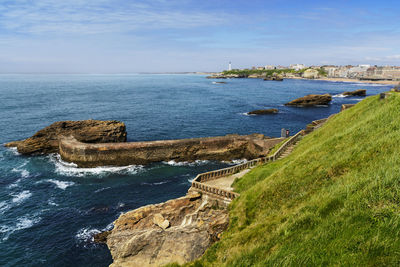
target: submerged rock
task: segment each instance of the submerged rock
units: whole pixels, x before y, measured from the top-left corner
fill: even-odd
[[[342,93],[342,95],[347,96],[366,96],[366,90],[364,89],[358,89],[360,90],[350,91]]]
[[[327,105],[331,102],[332,98],[333,97],[329,94],[319,95],[311,94],[294,100],[285,104],[287,106],[307,107],[319,105]]]
[[[278,113],[278,109],[272,108],[271,109],[255,110],[247,113],[250,115],[263,115],[272,114],[276,114]]]
[[[109,247],[114,263],[110,266],[160,266],[174,262],[181,264],[192,261],[201,256],[209,246],[219,239],[221,234],[228,227],[228,215],[226,209],[219,209],[205,199],[203,199],[197,192],[196,195],[189,195],[176,199],[170,200],[164,203],[153,205],[148,205],[121,215],[114,223],[114,228],[106,235],[107,245]],[[166,225],[164,221],[168,221],[169,227],[160,227],[158,223]]]
[[[126,136],[127,136],[125,124],[121,122],[117,121],[82,120],[84,121],[62,121],[54,123],[47,127],[37,132],[33,136],[22,141],[11,142],[5,145],[7,147],[17,147],[18,152],[22,154],[41,154],[58,152],[59,146],[59,140],[60,136],[72,136],[77,140],[81,142],[90,143],[126,142]]]

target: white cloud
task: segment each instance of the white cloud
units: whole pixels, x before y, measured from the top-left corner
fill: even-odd
[[[232,19],[231,15],[212,12],[196,11],[174,9],[170,8],[161,1],[153,1],[151,5],[139,2],[115,1],[110,0],[94,1],[82,1],[78,0],[60,1],[50,1],[46,0],[30,1],[16,0],[12,4],[4,5],[0,5],[0,27],[10,32],[17,33],[43,34],[48,33],[56,34],[71,33],[89,34],[112,33],[130,32],[138,29],[165,29],[169,28],[176,29],[221,25]]]

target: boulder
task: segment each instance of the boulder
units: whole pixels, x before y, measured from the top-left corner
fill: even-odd
[[[364,89],[358,89],[360,90],[350,91],[342,93],[342,95],[347,96],[366,96],[366,90]]]
[[[158,213],[154,215],[153,219],[153,223],[161,228],[165,230],[166,229],[170,226],[170,224],[168,220],[164,219],[165,218],[161,215],[163,214]]]
[[[124,123],[117,121],[82,120],[84,121],[62,121],[54,123],[47,127],[37,132],[33,136],[22,141],[17,141],[6,144],[5,147],[17,147],[18,152],[22,154],[39,154],[54,153],[58,152],[59,146],[59,138],[62,136],[72,136],[78,141],[86,143],[99,143],[122,142],[126,142],[127,133],[126,132],[126,127]]]
[[[181,264],[192,261],[203,255],[206,249],[219,239],[222,232],[228,227],[228,214],[226,209],[217,209],[214,203],[210,203],[205,199],[199,198],[192,195],[188,195],[177,199],[170,200],[164,203],[153,205],[148,205],[121,215],[114,223],[114,227],[107,236],[107,245],[110,250],[113,260],[112,266],[161,266],[175,262]],[[168,220],[170,225],[167,229],[162,229],[153,221],[161,219]]]
[[[271,109],[255,110],[247,113],[250,115],[263,115],[272,114],[276,114],[278,113],[278,109],[272,108]]]
[[[319,105],[327,105],[331,102],[332,98],[333,97],[329,94],[319,95],[311,94],[294,100],[285,104],[287,106],[307,107]]]

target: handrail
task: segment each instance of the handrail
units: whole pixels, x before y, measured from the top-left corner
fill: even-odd
[[[300,135],[303,133],[300,130],[297,134],[289,138],[272,156],[268,156],[255,159],[234,166],[221,169],[204,173],[198,174],[192,183],[191,188],[197,189],[204,193],[209,194],[215,195],[232,200],[241,194],[214,186],[203,184],[205,182],[217,179],[226,176],[234,174],[242,170],[253,167],[257,165],[277,160],[282,153],[287,149],[287,147],[295,143]]]

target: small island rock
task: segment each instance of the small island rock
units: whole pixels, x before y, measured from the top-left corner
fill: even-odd
[[[366,90],[364,89],[358,89],[360,90],[350,91],[342,93],[342,95],[347,96],[366,96]]]
[[[255,110],[247,113],[250,115],[263,115],[272,114],[276,114],[278,113],[278,109],[272,108],[271,109]]]
[[[327,105],[331,102],[332,98],[333,97],[329,94],[319,95],[311,94],[294,100],[285,104],[287,106],[307,107],[319,105]]]
[[[58,152],[59,146],[59,136],[72,136],[81,142],[88,143],[99,143],[122,142],[126,142],[127,133],[126,132],[126,127],[124,123],[117,121],[82,120],[84,121],[64,121],[56,122],[47,127],[44,128],[33,135],[33,136],[22,141],[11,142],[5,145],[7,147],[17,147],[18,152],[22,154],[41,154],[54,153]]]

